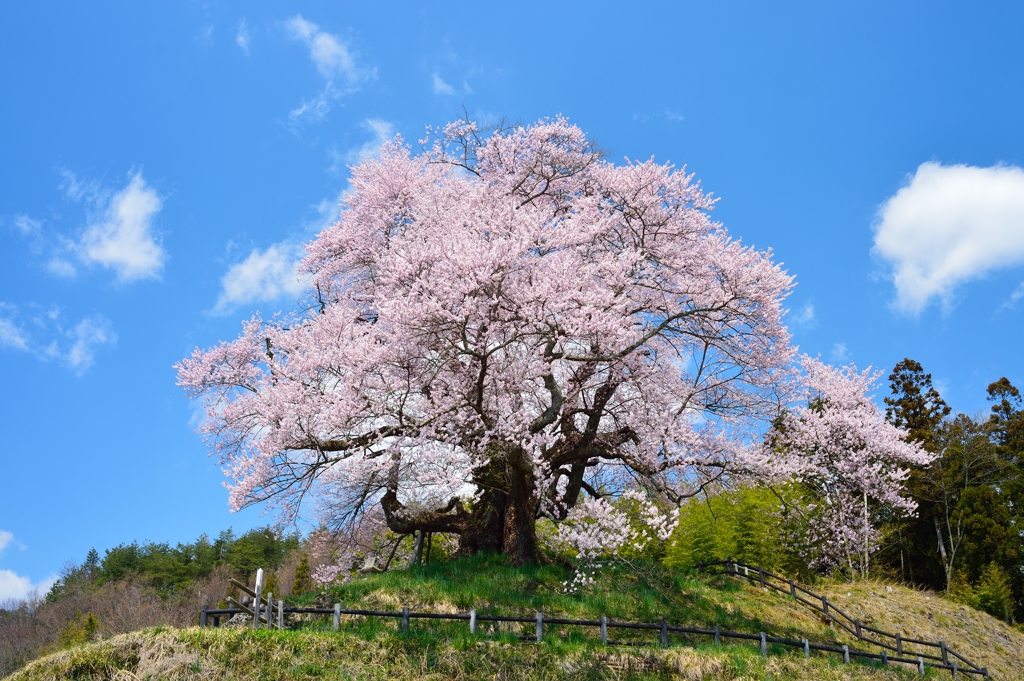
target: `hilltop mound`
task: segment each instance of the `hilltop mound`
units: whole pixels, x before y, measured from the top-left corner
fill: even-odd
[[[806,661],[800,651],[771,647],[768,657],[761,656],[756,644],[734,642],[717,648],[709,641],[672,636],[670,648],[602,646],[595,632],[556,626],[541,645],[519,642],[518,634],[532,632],[532,625],[482,629],[473,637],[464,622],[413,621],[410,633],[400,634],[395,621],[345,617],[339,633],[328,631],[331,622],[310,617],[299,631],[257,631],[222,629],[147,629],[41,658],[9,677],[13,681],[64,678],[101,679],[307,679],[320,678],[401,679],[599,679],[610,678],[707,679],[915,679],[915,670],[855,662],[845,666],[837,656],[814,655]],[[529,616],[540,610],[548,617],[595,619],[603,615],[617,621],[656,622],[663,618],[675,624],[728,629],[858,647],[857,642],[790,598],[727,578],[677,573],[653,564],[607,571],[585,594],[564,594],[565,571],[557,566],[513,568],[492,557],[479,557],[363,577],[306,599],[322,604],[343,603],[346,608],[456,612],[473,608],[482,613]],[[835,603],[875,627],[898,631],[906,636],[944,640],[969,659],[988,668],[994,679],[1019,679],[1024,668],[1024,635],[986,615],[930,594],[876,582],[829,584],[818,587]],[[656,644],[656,632],[615,635],[624,642]]]

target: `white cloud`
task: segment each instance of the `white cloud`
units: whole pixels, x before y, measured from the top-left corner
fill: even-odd
[[[304,19],[298,14],[285,22],[291,37],[304,41],[310,49],[310,56],[319,71],[325,78],[332,79],[339,76],[353,83],[362,79],[364,75],[357,67],[346,45],[336,36],[320,30],[317,25]]]
[[[10,531],[0,530],[0,553],[11,543],[14,538],[14,536]]]
[[[24,236],[29,236],[37,233],[40,229],[42,223],[25,215],[18,215],[13,218],[13,223],[16,229]]]
[[[66,334],[74,341],[72,346],[63,357],[64,362],[77,373],[81,374],[93,364],[96,350],[101,346],[112,345],[116,342],[117,336],[108,320],[100,315],[82,320]]]
[[[0,573],[0,602],[13,600],[18,601],[40,596],[48,592],[57,579],[57,575],[52,575],[38,583],[33,584],[28,577],[21,576],[10,570],[2,569]]]
[[[813,327],[816,323],[815,309],[813,303],[807,302],[795,316],[794,320],[796,324],[802,327]]]
[[[999,268],[1024,264],[1024,169],[1012,166],[977,167],[964,165],[944,166],[933,161],[920,165],[910,182],[882,205],[875,230],[874,253],[891,263],[897,293],[895,306],[905,312],[918,314],[936,296],[948,307],[956,286]]]
[[[284,22],[289,34],[293,39],[300,40],[307,45],[311,59],[319,72],[327,81],[323,90],[314,98],[304,102],[289,113],[289,118],[294,125],[304,120],[319,121],[325,118],[329,112],[333,103],[347,93],[356,90],[360,84],[375,77],[376,70],[359,67],[348,47],[338,36],[320,30],[318,26],[298,14]]]
[[[432,76],[433,92],[436,94],[451,95],[455,93],[454,89],[450,84],[446,82],[435,72]]]
[[[844,362],[850,359],[850,353],[845,343],[840,342],[833,345],[830,356],[832,361],[839,362]]]
[[[236,36],[236,43],[243,52],[245,56],[249,56],[249,48],[251,40],[251,35],[247,28],[247,24],[244,18],[243,18],[240,23]]]
[[[80,255],[84,261],[97,263],[115,270],[120,280],[125,281],[158,277],[167,256],[154,237],[152,227],[153,218],[161,209],[162,203],[156,192],[147,186],[140,172],[136,173],[125,188],[112,197],[101,219],[90,224],[81,240]]]
[[[76,276],[77,271],[73,264],[61,257],[55,256],[48,261],[46,267],[50,273],[63,278],[72,278]]]
[[[353,165],[365,159],[379,157],[381,147],[386,143],[393,140],[395,136],[394,125],[390,122],[380,119],[365,119],[361,125],[362,128],[371,134],[372,138],[360,146],[349,151],[346,155],[346,160]]]
[[[21,350],[28,350],[28,345],[27,338],[23,332],[12,320],[0,317],[0,347],[6,347]]]
[[[42,313],[38,313],[30,316],[29,331],[16,321],[17,307],[0,302],[0,311],[6,315],[0,318],[0,347],[26,352],[43,361],[56,361],[72,370],[76,374],[81,375],[93,364],[99,347],[115,345],[117,337],[109,320],[100,314],[86,317],[69,329],[62,324],[60,311],[55,309]]]
[[[222,291],[213,310],[216,314],[226,312],[237,305],[258,302],[269,302],[288,295],[296,297],[305,289],[305,278],[298,273],[297,268],[304,253],[300,246],[284,242],[271,246],[262,252],[255,248],[245,260],[230,267],[222,279]]]

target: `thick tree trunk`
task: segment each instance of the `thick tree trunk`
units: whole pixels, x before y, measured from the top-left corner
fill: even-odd
[[[460,537],[460,555],[470,555],[483,551],[505,554],[511,557],[514,564],[519,565],[539,562],[540,556],[536,535],[536,507],[533,476],[521,453],[513,453],[504,457],[497,457],[474,471],[474,481],[482,491],[472,510],[466,527]]]

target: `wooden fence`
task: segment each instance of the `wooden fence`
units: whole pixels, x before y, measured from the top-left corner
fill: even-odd
[[[724,567],[721,573],[733,576],[747,577],[769,588],[786,591],[771,583],[772,578],[790,585],[789,594],[794,595],[798,591],[821,601],[823,613],[855,634],[860,631],[859,640],[881,646],[881,653],[875,653],[811,642],[807,639],[795,640],[771,636],[764,631],[756,634],[726,630],[716,624],[712,629],[671,625],[664,619],[657,623],[642,623],[613,621],[603,616],[598,620],[580,620],[549,617],[538,611],[533,617],[478,614],[472,609],[464,613],[439,613],[411,612],[407,607],[398,612],[342,608],[341,603],[329,608],[284,606],[284,602],[262,597],[255,591],[234,580],[233,584],[253,597],[252,608],[232,600],[238,607],[213,609],[204,606],[200,616],[200,627],[220,626],[222,618],[244,613],[253,618],[253,627],[265,626],[281,629],[285,627],[285,615],[333,615],[333,630],[339,630],[342,615],[398,619],[401,632],[408,632],[412,620],[442,620],[467,622],[470,634],[478,634],[478,623],[535,624],[535,634],[519,638],[542,643],[547,627],[568,626],[599,629],[601,642],[607,645],[650,645],[642,641],[620,641],[609,638],[609,632],[616,630],[650,631],[658,634],[657,642],[663,647],[670,645],[670,635],[712,639],[717,646],[729,639],[755,642],[764,656],[769,654],[769,644],[799,649],[809,658],[812,651],[841,655],[845,664],[854,659],[877,661],[884,665],[899,664],[912,665],[923,676],[926,667],[949,670],[955,680],[960,673],[988,678],[987,669],[979,668],[941,643],[904,639],[895,634],[887,634],[858,623],[851,629],[841,622],[840,617],[855,623],[826,600],[793,583],[764,570],[733,561],[698,566],[699,571]],[[904,644],[911,644],[940,647],[942,658],[923,653],[917,655],[905,649]],[[895,638],[895,647],[864,637],[864,631]],[[817,604],[796,596],[801,601],[813,607]],[[889,656],[889,650],[897,652],[896,656]],[[957,660],[967,664],[961,667]]]
[[[956,678],[957,672],[978,675],[988,678],[987,668],[981,668],[949,647],[946,643],[902,637],[899,633],[891,633],[865,625],[860,620],[852,618],[824,596],[815,593],[787,578],[782,577],[762,568],[733,560],[699,563],[697,567],[698,573],[722,574],[745,579],[767,589],[772,589],[787,595],[819,612],[828,622],[839,626],[862,642],[879,647],[885,656],[890,650],[902,659],[909,655],[923,661],[925,665],[951,670]],[[911,647],[928,649],[928,652],[911,652]]]

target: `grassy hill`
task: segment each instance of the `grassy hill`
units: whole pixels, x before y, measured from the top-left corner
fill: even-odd
[[[541,645],[519,642],[518,633],[532,633],[532,625],[486,630],[471,637],[465,622],[414,621],[410,633],[399,634],[394,621],[346,617],[338,634],[327,630],[330,622],[309,618],[299,630],[282,632],[221,629],[150,629],[67,650],[37,660],[8,678],[19,681],[43,679],[585,679],[917,679],[916,671],[859,663],[844,665],[836,656],[804,658],[801,652],[778,648],[764,658],[751,643],[731,643],[717,648],[708,641],[672,637],[671,648],[602,646],[595,632],[560,626],[552,627]],[[856,642],[790,598],[722,577],[702,577],[645,564],[636,569],[610,569],[582,595],[564,594],[565,570],[555,565],[512,569],[495,557],[479,557],[359,578],[304,600],[326,604],[340,602],[351,608],[456,612],[475,608],[477,612],[530,615],[539,610],[549,617],[595,619],[603,614],[614,620],[656,622],[662,618],[676,624],[725,628],[856,647]],[[905,636],[945,640],[961,654],[988,668],[995,679],[1024,679],[1024,634],[986,615],[930,594],[875,582],[852,584],[833,583],[820,586],[830,600],[872,626],[902,632]],[[615,632],[621,641],[656,643],[655,632],[638,632],[632,636]],[[947,678],[946,673],[930,672],[933,678]]]

